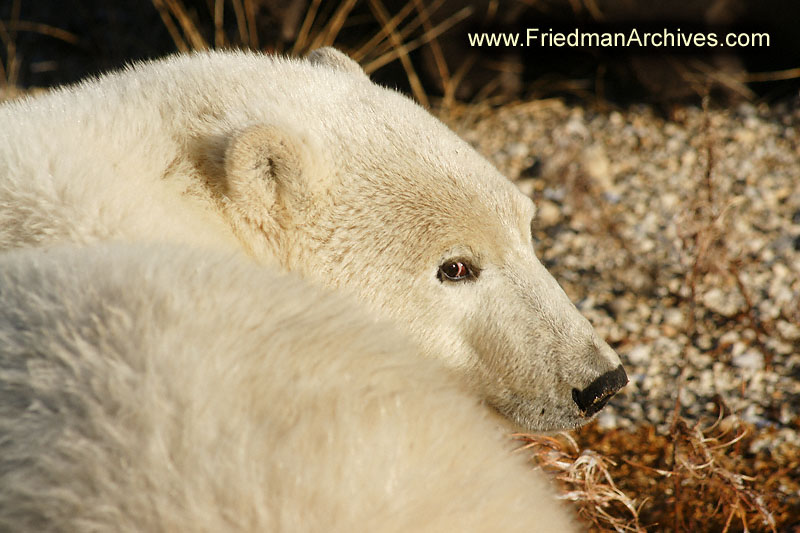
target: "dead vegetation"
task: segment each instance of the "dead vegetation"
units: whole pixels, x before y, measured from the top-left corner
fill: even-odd
[[[800,452],[787,448],[779,454],[762,451],[754,455],[747,452],[757,432],[732,415],[718,420],[707,427],[679,418],[670,435],[661,435],[651,426],[644,425],[634,431],[618,430],[604,431],[592,426],[573,434],[560,434],[554,437],[526,435],[519,436],[525,447],[533,453],[535,464],[553,477],[562,488],[562,497],[574,503],[582,520],[595,532],[686,531],[795,531],[800,510],[798,503],[781,500],[776,485],[789,481],[797,488]],[[774,464],[776,456],[781,456],[780,464]]]
[[[452,73],[439,45],[438,37],[471,14],[474,9],[465,7],[434,22],[431,17],[443,4],[445,0],[436,0],[430,3],[419,0],[410,0],[393,14],[382,0],[365,0],[369,15],[367,19],[360,13],[353,17],[358,0],[345,0],[336,5],[320,0],[309,0],[303,15],[293,17],[295,23],[284,30],[293,41],[285,47],[278,45],[274,50],[302,56],[314,49],[336,43],[363,66],[368,75],[394,61],[399,62],[408,80],[413,95],[424,107],[430,107],[430,100],[410,55],[414,51],[424,46],[428,46],[435,59],[437,72],[444,90],[443,102],[453,104],[459,80],[467,70]],[[260,45],[255,17],[261,3],[256,0],[214,0],[206,14],[197,9],[189,11],[182,0],[152,0],[178,49],[184,51],[214,47],[239,47],[259,49]],[[225,13],[232,8],[235,15],[235,31],[230,35],[225,30]],[[210,34],[213,27],[213,40]]]

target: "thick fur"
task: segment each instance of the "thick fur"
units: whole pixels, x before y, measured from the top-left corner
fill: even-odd
[[[333,288],[353,293],[377,316],[394,321],[425,354],[456,370],[471,387],[501,413],[528,430],[552,430],[579,426],[588,420],[572,396],[621,363],[617,355],[600,339],[535,257],[529,228],[535,212],[532,203],[486,161],[437,120],[402,95],[372,84],[355,62],[332,49],[322,49],[307,60],[291,60],[238,52],[215,52],[168,58],[0,107],[0,250],[64,243],[88,244],[107,241],[166,242],[240,250],[264,264],[271,264]],[[479,278],[450,283],[437,275],[440,265],[454,259],[470,263]]]
[[[373,85],[354,61],[328,48],[299,61],[238,52],[218,52],[172,57],[0,107],[0,411],[0,531],[566,531],[570,520],[491,423],[485,404],[526,429],[551,430],[577,426],[589,420],[572,397],[620,363],[616,355],[595,333],[534,256],[530,232],[534,206],[489,164],[429,114],[398,93]],[[475,276],[448,282],[439,268],[452,260],[468,264]]]
[[[11,252],[0,256],[0,531],[105,532],[428,531],[568,531],[573,528],[543,480],[531,473],[522,454],[513,454],[473,394],[437,362],[424,358],[388,324],[377,324],[350,302],[238,257],[164,246],[115,245]]]

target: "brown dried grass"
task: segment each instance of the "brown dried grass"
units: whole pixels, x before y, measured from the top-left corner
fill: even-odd
[[[600,532],[662,531],[666,532],[799,531],[800,501],[787,499],[780,495],[800,487],[800,452],[787,444],[778,450],[762,450],[756,453],[748,452],[758,433],[731,414],[707,425],[679,419],[668,435],[659,434],[653,426],[642,426],[633,431],[618,429],[605,432],[592,425],[573,434],[560,434],[556,436],[516,435],[532,455],[532,462],[552,477],[559,486],[563,496],[577,507],[579,516],[591,531]]]
[[[345,51],[362,64],[368,75],[395,61],[399,61],[408,79],[413,96],[423,106],[430,107],[431,103],[410,56],[411,52],[425,46],[431,47],[445,94],[443,102],[453,104],[458,85],[467,70],[461,69],[452,73],[438,43],[438,37],[471,14],[472,7],[464,7],[434,25],[430,16],[445,3],[439,0],[427,4],[419,0],[410,0],[395,13],[391,14],[382,0],[365,0],[373,19],[370,24],[360,24],[371,31],[357,46],[344,46]],[[208,49],[212,40],[215,47],[240,47],[259,50],[259,38],[255,22],[256,0],[228,0],[236,18],[237,33],[231,37],[225,33],[224,17],[226,0],[215,0],[208,14],[189,11],[182,0],[151,0],[178,50],[183,51]],[[323,0],[310,0],[290,51],[291,55],[302,55],[316,48],[337,44],[344,29],[355,22],[350,19],[359,0],[344,0],[331,10],[322,9]]]

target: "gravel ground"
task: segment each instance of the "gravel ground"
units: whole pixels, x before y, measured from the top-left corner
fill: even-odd
[[[700,421],[732,414],[755,427],[760,435],[750,446],[800,445],[800,129],[800,107],[789,103],[769,107],[746,104],[730,110],[676,109],[668,120],[644,106],[619,111],[595,112],[553,100],[514,105],[495,110],[471,111],[444,119],[532,197],[540,209],[534,235],[541,259],[600,333],[620,352],[632,381],[599,416],[600,428],[630,428],[649,423],[666,433],[678,404],[685,419]]]

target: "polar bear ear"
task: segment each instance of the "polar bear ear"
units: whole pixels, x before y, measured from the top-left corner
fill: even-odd
[[[233,208],[255,222],[259,223],[276,212],[276,205],[285,203],[284,194],[291,194],[303,172],[300,142],[290,134],[277,127],[269,125],[256,125],[247,128],[233,137],[225,152],[224,165],[226,180],[226,194]]]
[[[358,63],[342,52],[332,47],[325,47],[312,51],[308,56],[309,61],[315,65],[323,65],[341,71],[362,76],[367,77],[366,73]]]

